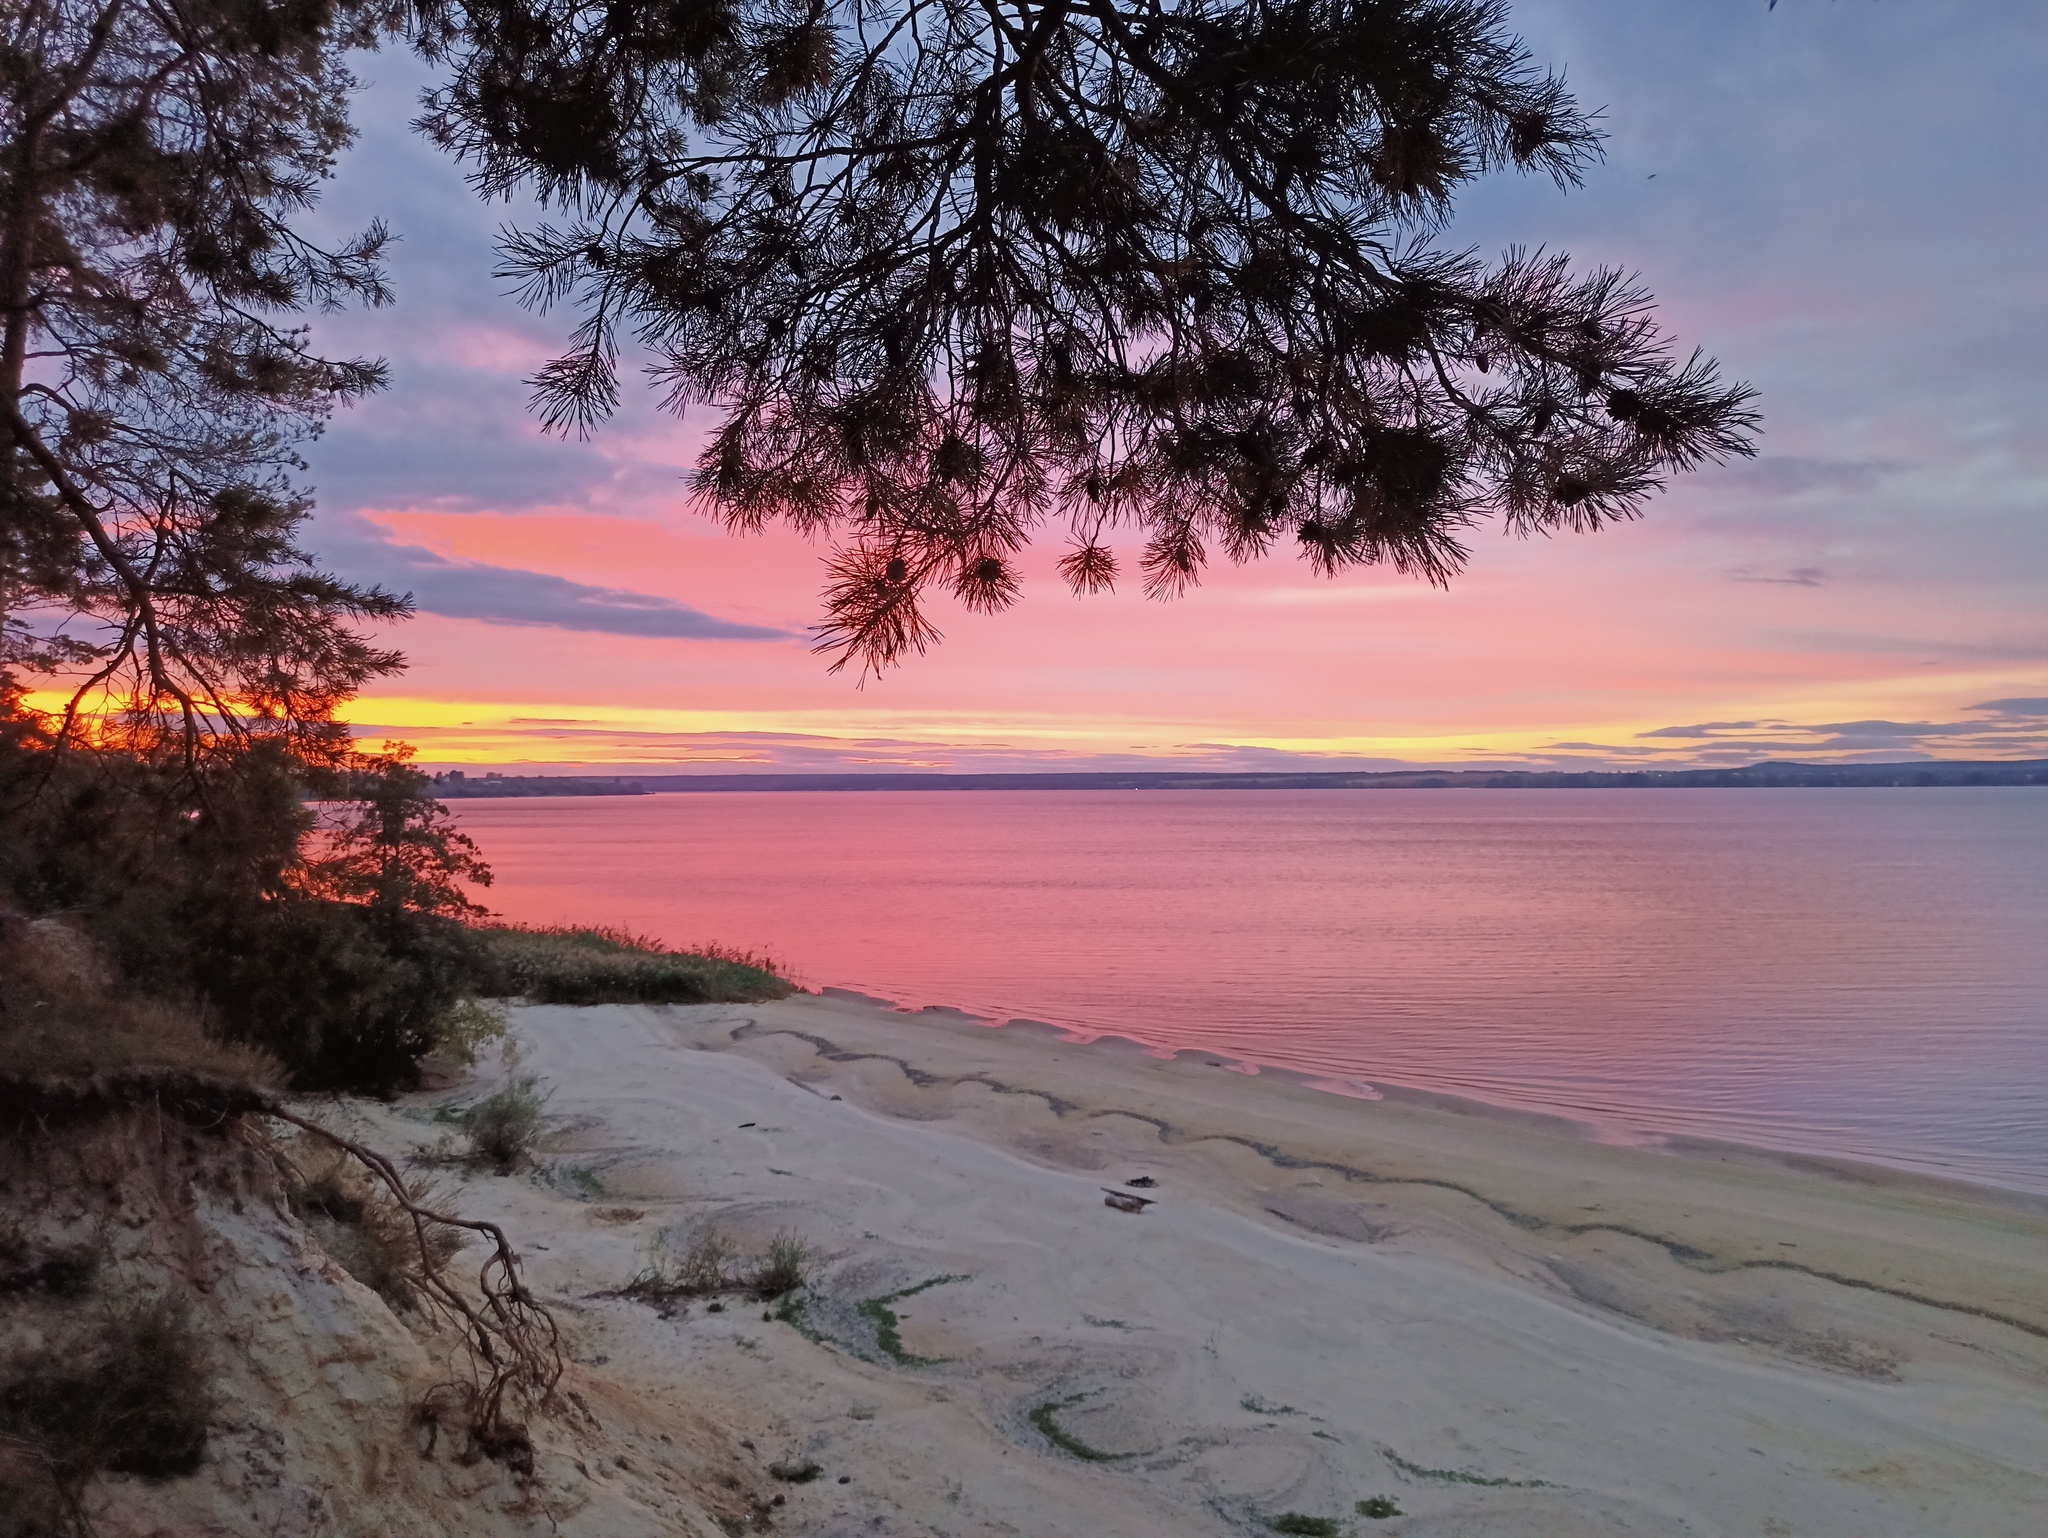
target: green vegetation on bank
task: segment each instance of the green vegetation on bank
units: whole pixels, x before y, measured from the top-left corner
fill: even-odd
[[[1053,1444],[1071,1455],[1090,1462],[1106,1462],[1119,1461],[1131,1455],[1108,1452],[1091,1446],[1059,1424],[1057,1416],[1058,1411],[1080,1403],[1088,1397],[1088,1393],[1079,1393],[1062,1400],[1048,1401],[1033,1408],[1027,1415],[1028,1422]]]
[[[787,996],[793,990],[769,958],[712,944],[688,952],[672,950],[656,940],[611,927],[540,927],[490,926],[471,929],[480,949],[477,986],[482,994],[550,1004],[758,1002]]]
[[[863,1301],[857,1305],[857,1312],[875,1325],[878,1348],[898,1365],[916,1367],[939,1365],[939,1359],[927,1358],[906,1351],[900,1335],[901,1319],[890,1305],[941,1285],[967,1280],[964,1275],[942,1274],[910,1287]]]
[[[502,1175],[512,1173],[528,1160],[545,1127],[547,1093],[539,1089],[537,1078],[521,1077],[461,1112],[456,1119],[470,1145],[470,1158]]]

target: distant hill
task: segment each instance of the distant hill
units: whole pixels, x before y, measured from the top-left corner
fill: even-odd
[[[1186,771],[975,774],[905,773],[786,773],[642,776],[631,784],[652,793],[698,793],[747,791],[1060,790],[1493,789],[1882,787],[2048,785],[2048,760],[2021,761],[1923,761],[1874,764],[1817,764],[1770,760],[1738,768],[1622,771],[1524,771],[1487,769],[1456,771],[1202,773]],[[631,794],[607,789],[590,791],[508,791],[503,794]],[[555,780],[522,780],[520,784],[604,784]]]

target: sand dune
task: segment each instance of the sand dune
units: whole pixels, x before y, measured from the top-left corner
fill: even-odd
[[[523,1235],[531,1278],[567,1319],[586,1396],[656,1427],[666,1416],[719,1425],[750,1460],[816,1462],[818,1479],[780,1485],[779,1530],[823,1534],[1165,1534],[1267,1532],[1290,1512],[1362,1533],[1421,1535],[1667,1535],[2038,1538],[2048,1506],[2048,1212],[2037,1200],[1725,1148],[1664,1152],[1601,1145],[1556,1124],[1415,1098],[1364,1101],[1112,1042],[1077,1047],[1047,1030],[988,1027],[938,1011],[910,1016],[850,999],[801,997],[763,1007],[520,1009],[521,1069],[549,1081],[562,1127],[532,1180],[474,1179],[462,1203]],[[794,1230],[824,1257],[792,1320],[765,1321],[759,1304],[656,1310],[599,1294],[714,1223],[745,1246]],[[431,1136],[430,1099],[375,1113],[392,1141]],[[1136,1215],[1105,1206],[1105,1189],[1141,1190],[1154,1203]],[[1360,1515],[1378,1497],[1402,1515]]]

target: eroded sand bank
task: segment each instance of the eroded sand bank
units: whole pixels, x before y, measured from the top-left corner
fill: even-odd
[[[778,1486],[777,1530],[821,1534],[1166,1534],[1264,1532],[1284,1513],[1335,1519],[1360,1534],[2039,1537],[2048,1507],[2048,1209],[2040,1202],[1864,1168],[1820,1169],[1737,1149],[1663,1153],[1595,1144],[1560,1126],[1422,1101],[1359,1101],[1182,1057],[832,999],[801,997],[763,1007],[520,1009],[521,1068],[551,1084],[560,1131],[531,1179],[472,1179],[461,1205],[501,1220],[523,1245],[532,1279],[567,1321],[584,1391],[616,1418],[719,1426],[749,1460],[815,1460],[819,1479]],[[757,1304],[658,1312],[602,1293],[631,1277],[655,1246],[680,1251],[709,1223],[748,1246],[794,1230],[823,1257],[796,1323],[765,1321]],[[389,1141],[429,1140],[435,1103],[474,1096],[481,1084],[375,1113]],[[1104,1206],[1104,1193],[1142,1176],[1155,1203],[1136,1216]],[[1356,1510],[1387,1497],[1404,1515],[1377,1521]]]

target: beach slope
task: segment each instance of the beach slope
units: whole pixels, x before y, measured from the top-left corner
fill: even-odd
[[[1192,1054],[1166,1060],[1114,1041],[1077,1046],[1052,1031],[803,995],[765,1005],[518,1010],[519,1073],[548,1083],[558,1128],[529,1179],[472,1178],[460,1205],[503,1222],[522,1243],[532,1281],[566,1321],[583,1391],[648,1426],[717,1424],[781,1500],[760,1513],[780,1530],[822,1534],[1376,1533],[1500,1538],[1713,1535],[1747,1538],[2037,1538],[2048,1502],[2048,1212],[2040,1201],[1884,1172],[1715,1147],[1660,1151],[1602,1145],[1561,1124],[1420,1097],[1353,1099]],[[774,1308],[736,1297],[655,1306],[611,1294],[655,1256],[677,1256],[714,1228],[743,1253],[794,1233],[817,1255],[808,1287]],[[431,1141],[435,1111],[490,1087],[490,1077],[369,1113],[393,1143]],[[1148,1199],[1136,1213],[1107,1204],[1111,1193]]]

